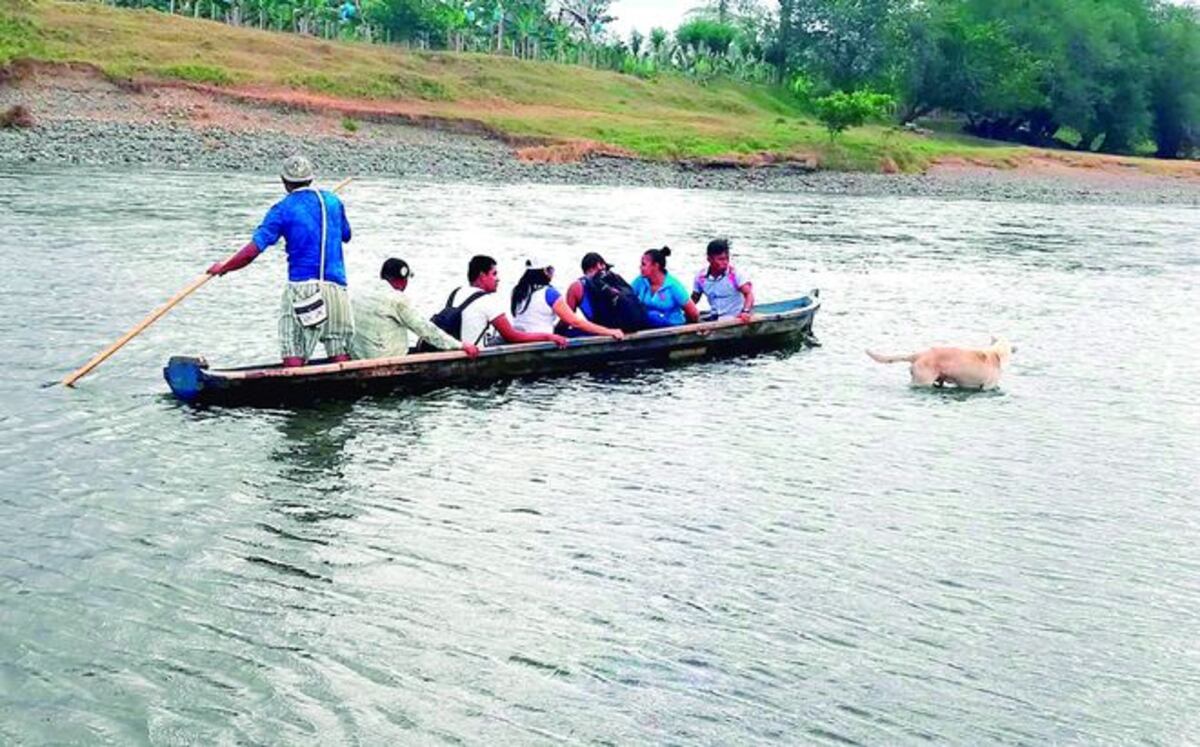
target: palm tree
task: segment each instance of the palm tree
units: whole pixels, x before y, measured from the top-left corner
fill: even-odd
[[[513,26],[518,38],[518,42],[520,51],[519,56],[526,59],[531,59],[537,57],[537,36],[544,19],[543,13],[533,7],[524,7],[516,14],[513,20]]]
[[[446,32],[446,47],[456,52],[462,52],[464,45],[464,33],[469,24],[467,11],[464,0],[443,0],[438,6],[438,16]]]
[[[659,27],[655,27],[650,30],[649,41],[653,55],[659,63],[664,62],[667,56],[667,45],[669,38],[669,33],[663,28]]]
[[[567,53],[570,49],[571,43],[571,35],[569,27],[561,23],[554,22],[550,24],[549,29],[548,40],[549,48],[553,56],[554,60],[560,63],[565,63]]]

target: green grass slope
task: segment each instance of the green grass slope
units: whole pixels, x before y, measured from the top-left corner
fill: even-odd
[[[835,145],[795,99],[779,89],[720,80],[703,85],[671,73],[649,81],[606,71],[486,55],[424,52],[360,43],[331,42],[303,36],[248,29],[150,11],[115,9],[100,4],[49,0],[0,0],[0,66],[15,59],[91,63],[112,76],[139,76],[206,83],[237,90],[298,91],[349,100],[387,103],[410,113],[481,121],[510,135],[593,141],[623,148],[647,158],[707,158],[768,153],[780,157],[815,157],[825,169],[878,170],[885,162],[904,170],[918,170],[938,156],[950,155],[1001,162],[1017,150],[953,135],[918,136],[884,127],[866,127],[846,133]]]

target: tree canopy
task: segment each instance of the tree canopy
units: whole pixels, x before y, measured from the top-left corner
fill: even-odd
[[[860,0],[779,0],[779,38],[785,47],[775,59],[782,75],[802,73],[829,90],[849,91],[870,87],[891,92],[900,100],[899,116],[907,121],[935,110],[964,117],[967,130],[983,136],[1036,144],[1061,144],[1066,136],[1076,148],[1128,154],[1150,141],[1161,158],[1191,155],[1198,146],[1200,79],[1200,20],[1195,9],[1152,0]]]

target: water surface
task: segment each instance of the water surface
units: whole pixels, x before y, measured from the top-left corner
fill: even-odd
[[[1194,322],[1200,266],[1195,209],[533,186],[478,186],[361,179],[345,195],[356,237],[347,250],[352,287],[367,287],[384,257],[399,253],[415,267],[412,296],[431,312],[461,280],[471,253],[492,253],[511,283],[527,251],[553,259],[564,288],[584,251],[598,250],[632,277],[640,249],[670,243],[677,272],[694,274],[711,235],[732,236],[737,264],[764,300],[821,287],[820,350],[603,377],[590,375],[286,411],[192,410],[167,398],[159,371],[169,354],[203,354],[219,365],[272,360],[283,253],[275,248],[246,270],[209,284],[72,390],[40,388],[83,362],[214,261],[240,246],[279,188],[264,175],[39,170],[0,171],[0,248],[9,263],[0,312],[7,353],[0,378],[0,742],[628,744],[1187,743],[1200,728],[1200,511],[1193,497],[1200,473],[1200,348]],[[999,393],[912,392],[904,368],[871,363],[863,347],[904,352],[936,343],[984,344],[992,333],[1009,335],[1019,347]]]

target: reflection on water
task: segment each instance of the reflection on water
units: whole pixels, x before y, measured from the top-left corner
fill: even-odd
[[[148,173],[88,175],[95,187],[80,193],[72,171],[0,172],[0,249],[22,261],[0,297],[0,331],[7,343],[0,415],[0,741],[4,743],[850,743],[1183,743],[1191,738],[1200,682],[1197,514],[1200,348],[1188,313],[1198,278],[1194,210],[1166,207],[1087,206],[554,187],[448,186],[361,179],[346,196],[356,236],[347,253],[352,290],[370,284],[383,257],[400,252],[414,266],[413,301],[432,312],[479,250],[495,255],[508,282],[531,252],[570,270],[591,249],[632,273],[642,247],[670,243],[677,275],[698,271],[707,239],[726,233],[765,301],[821,287],[820,350],[627,373],[589,374],[277,411],[182,408],[165,396],[159,370],[169,354],[204,354],[218,366],[273,360],[282,251],[205,287],[72,390],[37,388],[79,365],[220,256],[239,245],[278,191],[274,178]],[[1019,346],[999,392],[911,391],[905,367],[875,365],[862,349],[915,350],[934,344],[981,344],[1004,333]]]
[[[279,446],[272,453],[273,461],[284,465],[281,477],[305,485],[322,478],[343,479],[342,466],[346,444],[352,436],[346,423],[352,408],[348,403],[333,402],[296,412],[284,411],[278,419],[278,429],[282,439]]]

